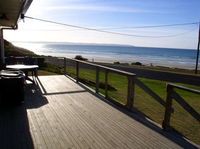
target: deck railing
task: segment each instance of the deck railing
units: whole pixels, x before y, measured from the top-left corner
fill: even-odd
[[[67,74],[68,74],[67,69],[67,61],[72,61],[76,63],[75,67],[76,73],[76,78],[75,76],[76,82],[79,82],[80,78],[80,64],[84,64],[86,65],[93,66],[95,70],[96,75],[95,82],[95,90],[98,95],[99,93],[99,91],[100,69],[104,71],[105,73],[105,98],[117,104],[122,105],[120,102],[118,102],[110,97],[108,93],[108,85],[109,79],[108,74],[110,73],[114,73],[127,77],[128,81],[127,88],[127,100],[125,105],[122,106],[124,106],[128,109],[131,110],[133,106],[134,100],[134,80],[136,75],[133,73],[131,73],[108,67],[96,64],[87,62],[86,61],[82,61],[74,59],[67,58],[63,58],[64,60],[64,73]]]
[[[177,101],[181,106],[182,107],[193,117],[198,121],[200,122],[200,114],[181,97],[174,89],[178,89],[186,91],[193,93],[198,94],[200,95],[200,91],[199,90],[195,90],[193,89],[187,88],[173,84],[167,84],[167,92],[166,103],[165,114],[162,126],[164,130],[170,129],[170,121],[172,110],[172,101],[173,99]]]
[[[108,99],[112,100],[108,95],[108,87],[107,89],[108,83],[108,73],[112,72],[117,73],[123,76],[127,76],[128,80],[128,87],[127,102],[127,106],[128,106],[130,110],[134,103],[134,100],[132,101],[128,99],[134,98],[134,93],[135,89],[134,88],[135,84],[139,86],[142,89],[148,94],[157,102],[161,105],[165,107],[166,104],[164,100],[151,89],[147,86],[135,76],[137,75],[129,72],[123,71],[116,69],[104,66],[91,63],[84,61],[82,61],[74,59],[64,58],[64,71],[66,75],[67,60],[75,61],[76,63],[76,77],[77,83],[79,80],[79,70],[80,66],[79,65],[80,63],[96,67],[96,93],[99,93],[99,71],[100,69],[104,69],[105,71],[105,86],[106,84],[105,91],[105,97]],[[113,101],[116,102],[116,100]]]

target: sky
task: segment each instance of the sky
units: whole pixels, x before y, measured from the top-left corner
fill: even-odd
[[[29,42],[27,41],[38,42],[64,42],[87,43],[94,43],[117,44],[151,47],[179,48],[190,49],[196,49],[197,45],[198,33],[199,24],[179,26],[172,26],[156,28],[132,28],[130,27],[147,26],[169,24],[174,24],[196,22],[200,21],[200,0],[47,0],[34,0],[26,14],[26,16],[48,20],[73,25],[104,30],[111,32],[115,32],[143,36],[172,36],[170,37],[162,37],[158,38],[148,37],[139,37],[119,35],[105,33],[80,29],[32,20],[27,18],[24,20],[20,20],[18,26],[20,27],[15,31],[5,31],[4,34],[5,39],[12,41]]]

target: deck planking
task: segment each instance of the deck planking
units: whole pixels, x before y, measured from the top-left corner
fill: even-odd
[[[7,107],[0,110],[0,115],[1,119],[0,124],[0,148],[4,148],[35,149],[33,148],[42,149],[56,149],[95,148],[100,149],[113,148],[120,149],[125,148],[129,149],[136,148],[185,148],[168,136],[154,130],[133,118],[89,92],[87,89],[82,87],[67,77],[62,75],[57,75],[55,76],[40,76],[37,82],[38,86],[34,85],[26,85],[25,103],[23,105],[16,107]],[[196,148],[192,144],[190,147]]]

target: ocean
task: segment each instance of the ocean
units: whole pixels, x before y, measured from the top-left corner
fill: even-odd
[[[43,43],[29,42],[31,43],[25,42],[12,42],[16,45],[30,50],[38,54],[42,55],[59,56],[73,58],[77,55],[80,55],[86,58],[90,61],[101,62],[111,62],[109,63],[118,62],[125,63],[140,62],[145,65],[163,66],[167,67],[171,67],[191,69],[195,69],[196,57],[196,50],[184,49],[159,48],[149,47],[137,47],[133,46],[115,45],[93,44],[85,44],[63,43]]]

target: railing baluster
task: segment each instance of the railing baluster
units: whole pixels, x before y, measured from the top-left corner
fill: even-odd
[[[76,61],[76,82],[79,82],[79,63],[80,62]]]
[[[105,71],[105,98],[108,98],[108,76],[109,70],[107,68]]]
[[[66,58],[64,58],[64,75],[68,74],[67,73],[66,66]]]
[[[96,93],[99,93],[99,67],[96,67]]]
[[[172,99],[173,87],[169,85],[167,86],[167,90],[166,105],[164,119],[162,125],[163,129],[166,130],[170,128],[170,121],[172,110]]]
[[[35,64],[38,65],[38,58],[35,58]],[[33,59],[33,58],[32,57],[32,59]]]
[[[128,81],[128,87],[127,92],[128,90],[127,95],[127,102],[126,106],[130,111],[132,109],[134,102],[134,90],[135,92],[134,83],[134,77],[133,76],[129,76],[127,77]]]

